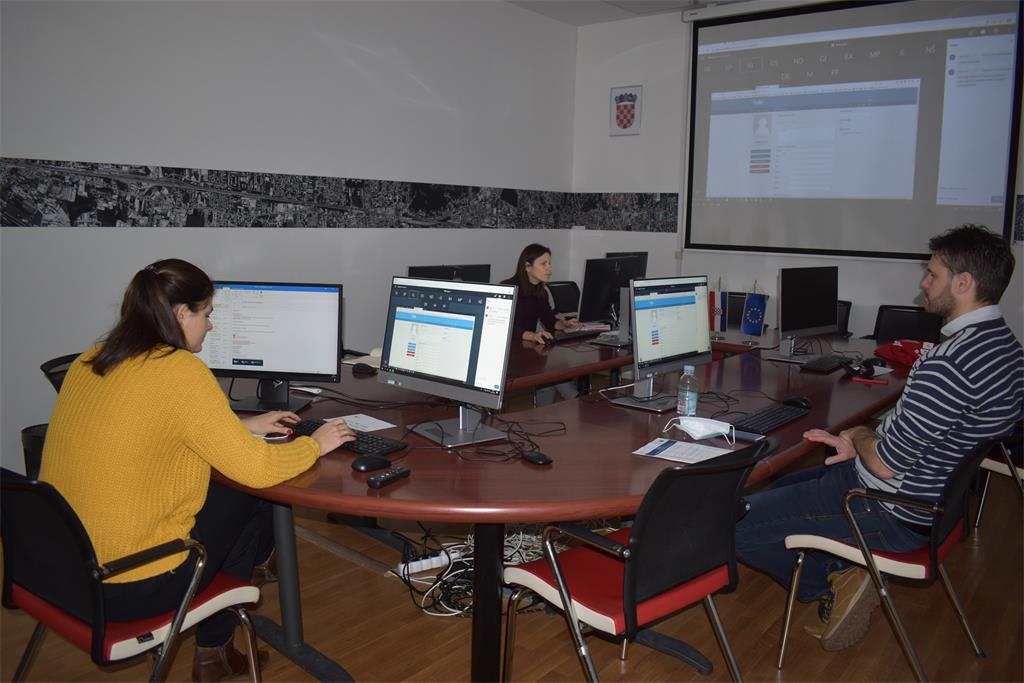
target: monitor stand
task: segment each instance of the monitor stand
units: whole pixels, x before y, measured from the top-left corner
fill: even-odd
[[[231,402],[232,410],[238,412],[268,412],[278,410],[285,410],[296,412],[310,404],[311,399],[290,397],[290,386],[288,380],[262,379],[258,381],[257,395]]]
[[[631,346],[630,287],[621,287],[620,291],[619,304],[619,315],[617,319],[618,327],[614,330],[600,334],[597,338],[591,341],[592,344],[621,348]]]
[[[796,353],[796,337],[789,336],[780,340],[779,349],[779,353],[766,352],[762,351],[760,357],[763,360],[789,363],[801,365],[815,357],[815,355],[810,353]]]
[[[632,396],[627,396],[611,399],[612,403],[626,407],[635,408],[652,412],[661,413],[676,410],[678,397],[670,395],[655,396],[653,392],[653,378],[647,378],[634,384]]]
[[[506,433],[481,423],[482,415],[477,409],[460,405],[458,418],[419,423],[411,430],[447,448],[451,448],[485,442],[506,439]]]

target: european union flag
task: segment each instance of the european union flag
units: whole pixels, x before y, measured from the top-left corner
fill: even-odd
[[[745,299],[741,324],[741,332],[746,335],[755,336],[761,336],[763,329],[763,323],[766,309],[767,295],[758,293],[747,293]]]

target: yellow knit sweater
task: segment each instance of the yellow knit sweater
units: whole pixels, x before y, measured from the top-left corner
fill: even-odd
[[[56,403],[46,437],[40,478],[54,485],[76,511],[90,537],[101,564],[174,539],[186,539],[194,525],[194,517],[205,501],[212,466],[233,480],[254,488],[268,487],[291,478],[311,467],[320,453],[316,441],[304,436],[286,444],[272,445],[252,435],[231,410],[222,389],[206,365],[192,353],[181,349],[161,356],[167,349],[125,361],[101,378],[81,361],[96,354],[95,348],[77,359],[67,374]],[[115,582],[137,581],[171,570],[187,558],[183,552],[113,578]]]

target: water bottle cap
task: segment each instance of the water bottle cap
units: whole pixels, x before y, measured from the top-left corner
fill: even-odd
[[[684,365],[684,374],[694,374],[695,372],[695,367],[692,365]]]

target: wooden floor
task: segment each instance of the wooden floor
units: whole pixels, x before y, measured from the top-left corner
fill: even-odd
[[[468,681],[470,650],[470,620],[463,618],[427,617],[414,606],[404,585],[397,578],[382,576],[300,538],[299,547],[306,640],[342,664],[358,681]],[[940,584],[894,587],[894,597],[931,680],[952,681],[1022,681],[1023,642],[1021,500],[1008,477],[995,477],[982,529],[954,552],[947,566],[989,657],[976,660]],[[881,610],[875,613],[868,636],[845,652],[827,653],[801,628],[813,619],[813,605],[798,606],[785,669],[779,672],[774,665],[785,597],[784,590],[762,575],[743,567],[738,590],[715,599],[744,678],[749,681],[901,681],[913,678]],[[729,681],[729,675],[703,609],[698,605],[664,622],[658,630],[686,639],[710,657],[716,670],[706,678],[670,657],[634,645],[627,662],[618,661],[618,645],[591,637],[591,650],[603,681]],[[538,610],[520,616],[514,675],[518,681],[574,681],[583,678],[561,617]],[[83,653],[49,633],[29,673],[28,681],[134,681],[146,678],[150,661],[143,659],[102,671]],[[314,512],[298,511],[299,523],[389,564],[397,563],[397,552],[346,527],[326,523]],[[0,615],[2,650],[0,678],[9,682],[34,624],[24,613],[5,610]],[[275,652],[263,672],[264,681],[305,681],[311,678]],[[184,639],[167,679],[189,681],[193,642],[191,635]],[[258,613],[277,616],[277,587],[266,586]]]

